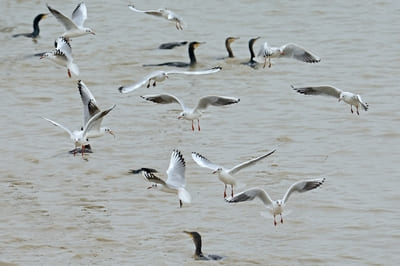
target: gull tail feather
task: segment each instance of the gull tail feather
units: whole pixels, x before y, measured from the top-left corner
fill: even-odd
[[[79,75],[79,68],[76,64],[71,62],[71,63],[68,64],[68,67],[72,72],[73,73],[77,76]]]
[[[189,192],[184,188],[179,188],[178,191],[178,196],[181,201],[185,203],[191,203],[191,196]]]

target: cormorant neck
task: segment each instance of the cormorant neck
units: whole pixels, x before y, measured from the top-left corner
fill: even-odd
[[[232,50],[230,46],[230,44],[228,40],[226,40],[225,43],[226,48],[228,52],[228,56],[229,58],[233,58],[234,56]]]
[[[254,42],[252,39],[249,43],[250,58],[250,61],[253,61],[253,59],[255,56],[253,48]]]
[[[39,21],[41,20],[41,16],[37,16],[37,18],[36,16],[33,22],[33,30],[32,34],[34,37],[38,36],[40,31],[39,26]]]
[[[192,65],[196,64],[197,60],[196,59],[196,55],[195,57],[194,50],[195,48],[193,46],[189,46],[188,50],[189,54],[190,61],[190,65]]]
[[[196,239],[195,242],[196,249],[195,251],[195,255],[198,256],[203,256],[203,254],[201,248],[202,250],[202,243],[201,239]]]

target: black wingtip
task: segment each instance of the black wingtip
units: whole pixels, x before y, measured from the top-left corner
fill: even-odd
[[[121,94],[123,89],[124,87],[124,86],[120,86],[118,89],[118,90]]]

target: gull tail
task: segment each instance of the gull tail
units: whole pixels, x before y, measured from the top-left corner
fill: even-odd
[[[181,201],[185,203],[191,203],[191,196],[189,192],[184,188],[182,187],[183,188],[178,188],[178,196]]]

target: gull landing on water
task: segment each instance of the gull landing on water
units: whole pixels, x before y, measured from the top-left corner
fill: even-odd
[[[218,174],[219,180],[223,182],[225,186],[224,195],[224,199],[226,196],[227,185],[231,185],[231,195],[233,198],[233,189],[236,185],[236,181],[234,175],[242,169],[255,164],[262,159],[263,159],[274,153],[277,150],[274,150],[268,153],[252,159],[239,164],[230,169],[227,169],[219,165],[213,163],[203,156],[196,152],[192,152],[192,158],[199,166],[207,168],[213,170],[212,174]]]
[[[215,67],[213,68],[204,70],[194,71],[185,71],[179,70],[163,71],[161,70],[152,72],[144,77],[143,79],[131,85],[118,87],[118,89],[120,93],[128,93],[138,89],[146,84],[147,89],[151,86],[155,87],[157,82],[161,82],[170,77],[169,76],[169,75],[174,74],[197,75],[201,75],[215,73],[221,70],[223,68],[219,67]]]
[[[197,104],[194,108],[187,108],[182,101],[175,96],[171,94],[159,94],[155,95],[147,95],[141,96],[143,99],[157,103],[162,104],[178,103],[181,106],[182,112],[179,114],[178,119],[183,119],[192,121],[192,131],[194,131],[194,120],[197,120],[198,124],[198,130],[200,131],[199,119],[202,115],[202,111],[206,109],[209,105],[218,106],[230,105],[231,104],[237,103],[241,100],[239,98],[220,96],[205,96],[200,98]]]
[[[167,20],[175,22],[177,30],[183,30],[183,25],[185,25],[183,19],[170,10],[163,8],[156,10],[149,10],[143,11],[145,10],[139,10],[134,7],[134,5],[128,5],[128,6],[132,11],[146,14],[164,18]]]
[[[180,151],[178,150],[173,150],[171,157],[169,166],[166,172],[168,177],[166,181],[162,180],[153,173],[158,172],[154,169],[148,168],[142,168],[134,171],[132,173],[141,172],[147,181],[153,183],[148,189],[157,188],[164,192],[170,193],[174,193],[178,195],[180,207],[182,207],[183,203],[191,203],[191,196],[189,192],[185,188],[185,161]]]
[[[78,66],[74,63],[73,62],[71,45],[67,39],[63,37],[58,37],[55,42],[55,49],[52,51],[41,54],[40,59],[47,58],[59,65],[66,67],[68,75],[71,79],[71,72],[75,74],[75,75],[79,75],[79,70]]]
[[[281,219],[281,223],[283,223],[282,213],[287,202],[290,196],[293,192],[297,192],[302,193],[307,191],[312,190],[322,185],[326,178],[318,178],[320,179],[315,179],[299,181],[290,186],[284,196],[282,200],[272,200],[266,191],[262,189],[257,187],[249,189],[237,194],[230,198],[225,199],[227,202],[232,203],[247,201],[250,201],[257,197],[269,208],[274,218],[274,225],[277,225],[276,219],[276,215],[280,215]]]
[[[331,96],[337,98],[339,102],[342,100],[351,106],[351,113],[353,113],[352,106],[355,106],[357,115],[359,115],[359,109],[360,105],[366,112],[368,109],[369,105],[361,100],[360,95],[349,92],[345,92],[335,87],[328,85],[301,87],[294,87],[292,84],[291,86],[294,90],[302,94],[309,95],[318,95]]]
[[[278,58],[282,57],[287,58],[291,58],[308,63],[317,63],[322,60],[317,56],[308,51],[296,44],[290,43],[284,45],[280,47],[271,47],[266,41],[261,47],[258,54],[258,57],[262,57],[264,62],[264,69],[268,59],[268,67],[271,67],[271,63],[270,58]]]
[[[72,19],[70,19],[66,16],[60,12],[52,8],[46,3],[48,9],[59,22],[65,27],[66,31],[61,35],[67,39],[75,37],[83,36],[84,35],[91,34],[95,35],[95,33],[89,28],[82,26],[87,18],[87,8],[84,2],[80,2],[75,9],[72,14]]]

